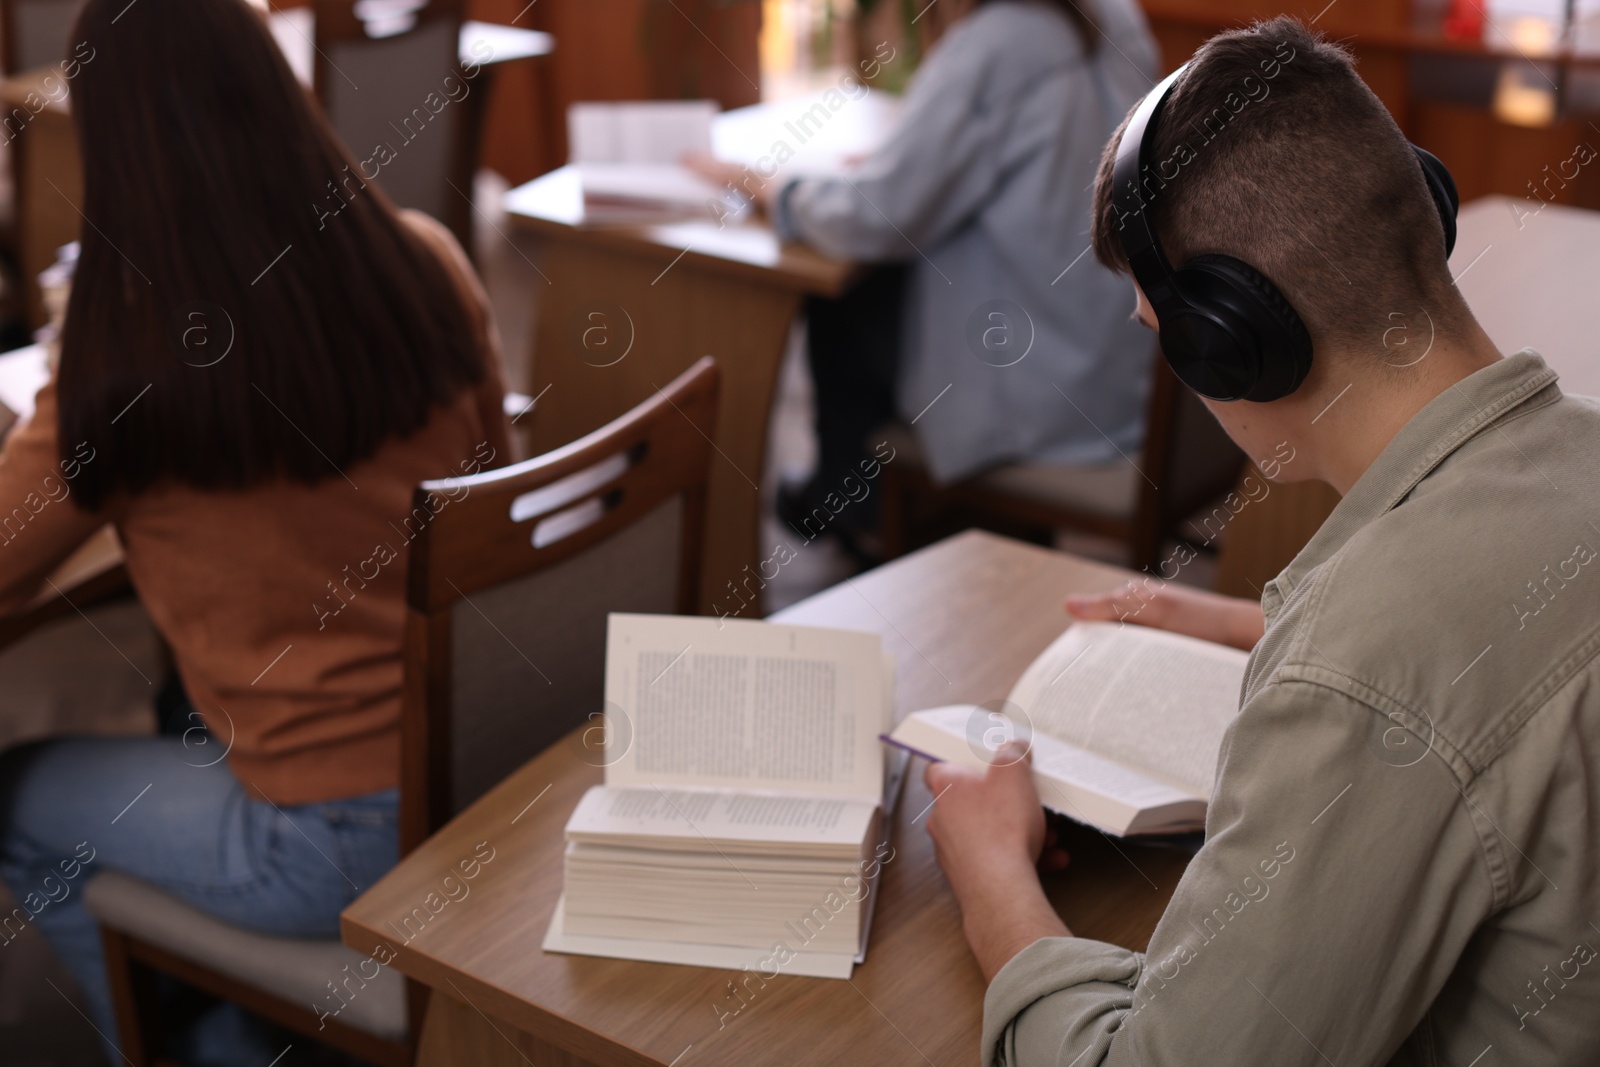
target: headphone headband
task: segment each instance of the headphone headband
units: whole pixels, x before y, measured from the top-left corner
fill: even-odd
[[[1166,175],[1160,162],[1151,173],[1160,119],[1170,94],[1191,65],[1187,62],[1168,75],[1137,104],[1125,127],[1113,165],[1111,198],[1120,240],[1130,271],[1155,312],[1163,355],[1179,379],[1202,396],[1217,400],[1272,401],[1291,394],[1305,379],[1312,363],[1312,341],[1301,317],[1269,278],[1241,259],[1219,254],[1202,254],[1174,269],[1155,230],[1153,202],[1179,174]],[[1444,229],[1446,258],[1454,248],[1458,197],[1447,167],[1429,152],[1412,146]]]
[[[1171,285],[1172,268],[1156,234],[1153,215],[1140,184],[1147,166],[1145,160],[1153,155],[1159,118],[1174,85],[1189,68],[1187,62],[1169,74],[1140,101],[1124,129],[1113,168],[1113,204],[1124,251],[1135,279],[1153,304],[1156,298],[1153,293]]]

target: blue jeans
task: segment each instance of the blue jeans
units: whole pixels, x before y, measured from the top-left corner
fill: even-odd
[[[55,739],[22,746],[0,755],[0,872],[19,905],[9,916],[0,916],[0,951],[29,924],[44,935],[81,985],[91,1019],[108,1043],[116,1037],[97,924],[83,904],[82,887],[99,869],[114,869],[149,882],[228,922],[278,936],[337,939],[339,912],[397,861],[397,790],[340,800],[285,807],[250,798],[211,745],[187,745],[177,737]],[[251,1048],[246,1025],[214,1018],[185,1045],[196,1063],[265,1063],[281,1049]]]

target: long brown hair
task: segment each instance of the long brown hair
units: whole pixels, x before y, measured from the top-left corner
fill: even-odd
[[[485,372],[474,316],[446,267],[360,169],[294,76],[259,13],[240,0],[87,0],[71,38],[87,56],[72,88],[72,113],[84,168],[81,250],[65,319],[58,383],[62,458],[83,441],[96,447],[96,460],[81,467],[74,496],[85,509],[162,484],[236,490],[278,478],[313,484],[373,455],[385,441],[419,431],[435,407],[482,380]]]

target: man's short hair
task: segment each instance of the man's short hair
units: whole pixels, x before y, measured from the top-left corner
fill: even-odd
[[[1416,157],[1389,112],[1356,73],[1352,55],[1295,19],[1284,16],[1217,35],[1200,48],[1164,106],[1154,146],[1141,173],[1141,193],[1173,267],[1204,253],[1236,256],[1271,278],[1301,315],[1316,346],[1372,347],[1379,352],[1392,315],[1411,316],[1425,306],[1437,329],[1456,327],[1465,305],[1454,287],[1443,252],[1443,228]],[[1115,271],[1129,270],[1112,195],[1112,169],[1127,120],[1104,150],[1096,182],[1093,245],[1098,260]]]

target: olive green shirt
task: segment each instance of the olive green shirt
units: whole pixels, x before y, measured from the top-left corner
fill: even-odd
[[[1268,630],[1250,658],[1238,715],[1223,744],[1203,846],[1186,871],[1144,954],[1080,938],[1043,938],[1015,956],[994,979],[985,998],[984,1066],[1184,1064],[1486,1067],[1600,1064],[1600,580],[1600,401],[1564,396],[1540,356],[1526,350],[1481,370],[1439,395],[1402,428],[1294,561],[1263,591]]]

